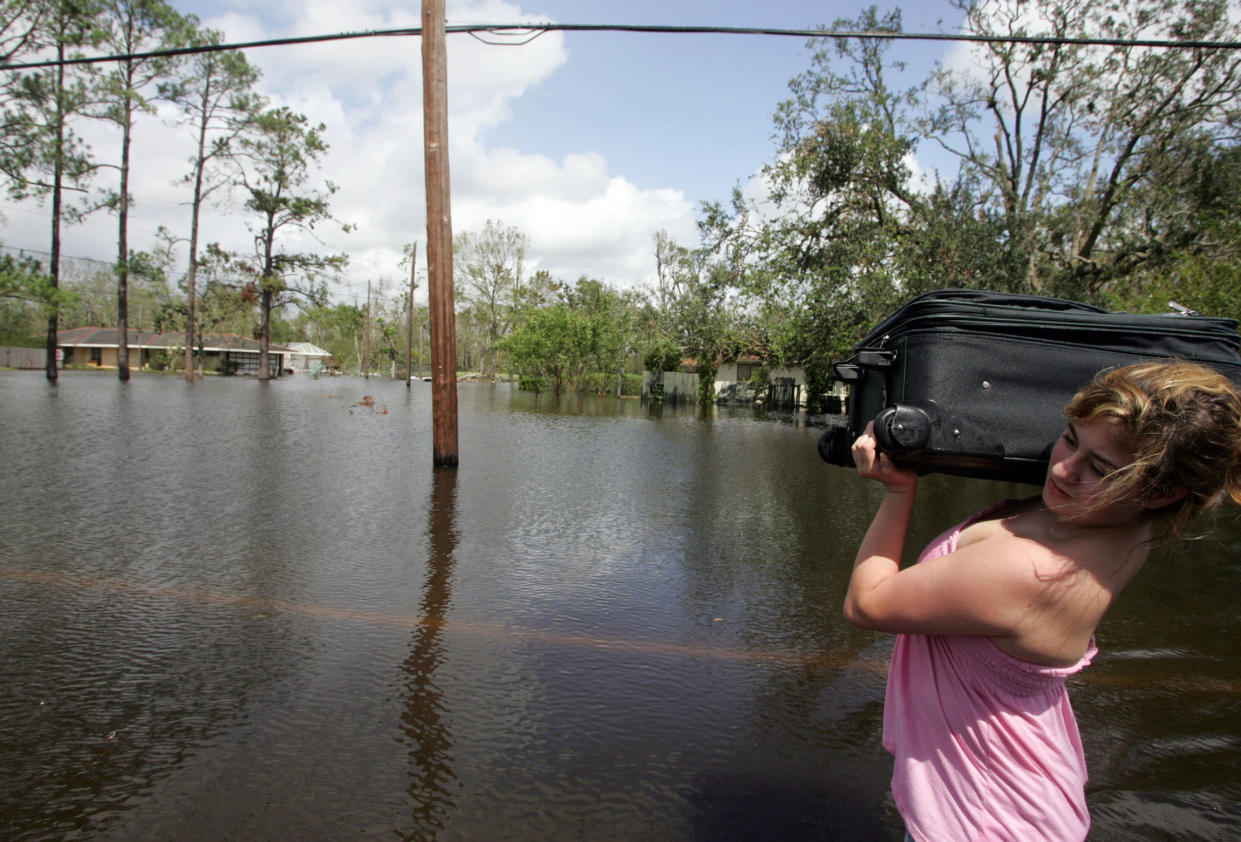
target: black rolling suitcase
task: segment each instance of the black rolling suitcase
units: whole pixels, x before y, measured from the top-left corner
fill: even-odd
[[[1151,359],[1178,358],[1209,364],[1241,385],[1241,347],[1236,320],[1177,314],[1155,315],[1119,313],[1068,300],[970,290],[948,289],[921,295],[888,317],[854,347],[852,358],[835,366],[834,378],[847,384],[847,426],[832,427],[820,439],[819,452],[828,463],[851,467],[850,444],[873,419],[879,448],[903,465],[930,472],[1042,484],[1052,444],[1064,429],[1063,408],[1082,385],[1103,368]]]

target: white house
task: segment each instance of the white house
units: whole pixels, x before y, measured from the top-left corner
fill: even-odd
[[[757,399],[776,405],[805,407],[806,382],[805,369],[801,366],[769,368],[767,372],[767,394],[759,395],[746,385],[755,372],[763,367],[759,357],[752,355],[744,355],[736,359],[722,361],[718,367],[715,379],[715,394],[725,401],[749,403]]]

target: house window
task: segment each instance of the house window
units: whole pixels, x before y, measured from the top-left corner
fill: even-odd
[[[736,375],[737,381],[746,381],[750,380],[758,366],[754,364],[747,364],[737,363],[737,373]]]
[[[258,354],[251,352],[226,352],[226,359],[232,371],[236,373],[257,374],[259,370],[258,361]]]
[[[260,356],[258,352],[250,351],[233,351],[225,353],[226,363],[231,369],[232,373],[256,375],[260,372]],[[270,353],[268,363],[268,373],[271,378],[279,375],[282,356],[277,353]]]

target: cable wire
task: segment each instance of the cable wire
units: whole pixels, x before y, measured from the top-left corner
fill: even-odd
[[[848,39],[905,40],[1046,45],[1136,47],[1167,49],[1235,50],[1241,48],[1240,41],[1142,39],[1005,35],[979,35],[959,33],[914,33],[879,30],[792,29],[752,27],[538,23],[521,24],[466,24],[445,26],[445,34],[469,34],[481,42],[493,46],[521,46],[548,32],[609,32],[692,35],[755,35],[785,37]],[[128,54],[81,57],[0,65],[0,70],[32,70],[67,65],[92,64],[283,46],[368,38],[421,36],[422,27],[401,28],[270,39],[226,44],[209,44]],[[524,40],[491,41],[481,37],[480,32],[503,38],[519,37]]]

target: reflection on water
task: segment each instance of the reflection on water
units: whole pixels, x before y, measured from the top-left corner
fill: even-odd
[[[5,839],[303,839],[568,840],[899,839],[902,831],[886,788],[891,765],[878,743],[889,638],[849,628],[838,611],[855,547],[878,500],[876,489],[817,459],[815,420],[757,412],[650,407],[625,399],[530,394],[481,384],[460,387],[460,469],[431,470],[430,390],[377,380],[204,381],[66,373],[54,388],[37,373],[0,373],[0,638],[1,808]],[[1234,598],[1241,590],[1241,532],[1231,511],[1206,540],[1148,566],[1100,627],[1101,657],[1071,685],[1091,769],[1092,840],[1236,838],[1241,832],[1241,624]],[[994,500],[1029,488],[928,476],[911,529],[911,547]]]
[[[447,708],[434,674],[445,655],[442,639],[447,613],[451,600],[451,576],[457,539],[455,521],[456,469],[438,467],[433,469],[432,488],[427,527],[428,556],[423,598],[419,609],[420,624],[414,633],[408,657],[405,662],[407,708],[401,717],[411,760],[409,795],[413,805],[414,830],[401,836],[406,839],[435,839],[455,806],[454,795],[461,782],[452,768],[452,738],[446,723]]]

